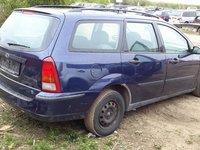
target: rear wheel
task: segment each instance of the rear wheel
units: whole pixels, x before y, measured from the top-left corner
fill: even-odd
[[[105,136],[110,134],[114,132],[118,127],[124,115],[125,107],[124,100],[120,93],[116,92],[118,91],[111,90],[107,90],[100,94],[91,107],[88,111],[85,120],[85,125],[88,130],[98,136]]]

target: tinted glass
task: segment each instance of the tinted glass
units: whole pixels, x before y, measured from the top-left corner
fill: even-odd
[[[183,15],[181,16],[186,17],[195,17],[196,16],[196,12],[183,12]]]
[[[116,50],[118,46],[119,40],[120,28],[120,24],[116,23],[92,22],[82,22],[84,23],[79,23],[74,34],[72,42],[72,47],[73,49],[82,50],[92,50],[96,51],[107,50]]]
[[[157,41],[154,30],[152,24],[142,23],[127,23],[126,34],[128,49],[129,51],[138,52],[156,52],[158,50],[158,46]]]
[[[27,14],[19,12],[15,12],[10,15],[10,16],[2,26],[0,30],[0,44],[4,46],[10,46],[14,47],[19,50],[23,48],[23,50],[29,51],[29,50],[33,51],[33,50],[37,51],[41,50],[45,48],[49,45],[52,40],[55,33],[58,27],[59,21],[58,19],[52,17],[44,16],[36,14]]]
[[[160,25],[159,26],[159,27],[161,34],[163,38],[165,48],[167,53],[179,53],[186,52],[188,49],[188,45],[186,39],[176,31],[173,29],[166,26]]]
[[[162,16],[169,16],[167,12],[162,12]]]
[[[180,11],[174,11],[169,14],[172,16],[181,16],[182,12]]]

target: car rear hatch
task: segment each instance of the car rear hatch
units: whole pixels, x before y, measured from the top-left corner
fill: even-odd
[[[33,10],[23,9],[18,9],[12,13],[2,26],[0,30],[0,88],[11,95],[26,100],[32,100],[38,92],[40,92],[42,87],[41,82],[42,66],[44,61],[43,60],[51,55],[54,46],[60,30],[62,26],[62,18],[64,18],[64,15],[60,13],[58,16],[58,14],[54,15],[50,13]]]

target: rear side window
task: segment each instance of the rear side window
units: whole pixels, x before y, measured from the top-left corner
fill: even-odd
[[[112,50],[110,51],[115,51],[118,49],[120,33],[120,25],[119,23],[103,22],[79,22],[75,30],[72,41],[72,48],[73,50],[84,51],[107,51]]]
[[[157,41],[154,30],[152,24],[148,23],[134,23],[128,22],[126,28],[126,35],[128,50],[131,52],[154,52],[158,51],[158,46]]]
[[[50,44],[57,29],[59,24],[59,19],[47,16],[31,13],[13,12],[10,16],[2,26],[0,30],[0,45],[13,47],[16,49],[20,50],[22,49],[26,51],[39,51],[45,49]]]

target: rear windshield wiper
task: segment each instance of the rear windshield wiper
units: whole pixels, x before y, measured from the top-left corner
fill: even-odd
[[[26,48],[30,48],[30,47],[25,45],[14,43],[6,43],[10,46],[17,46]]]

